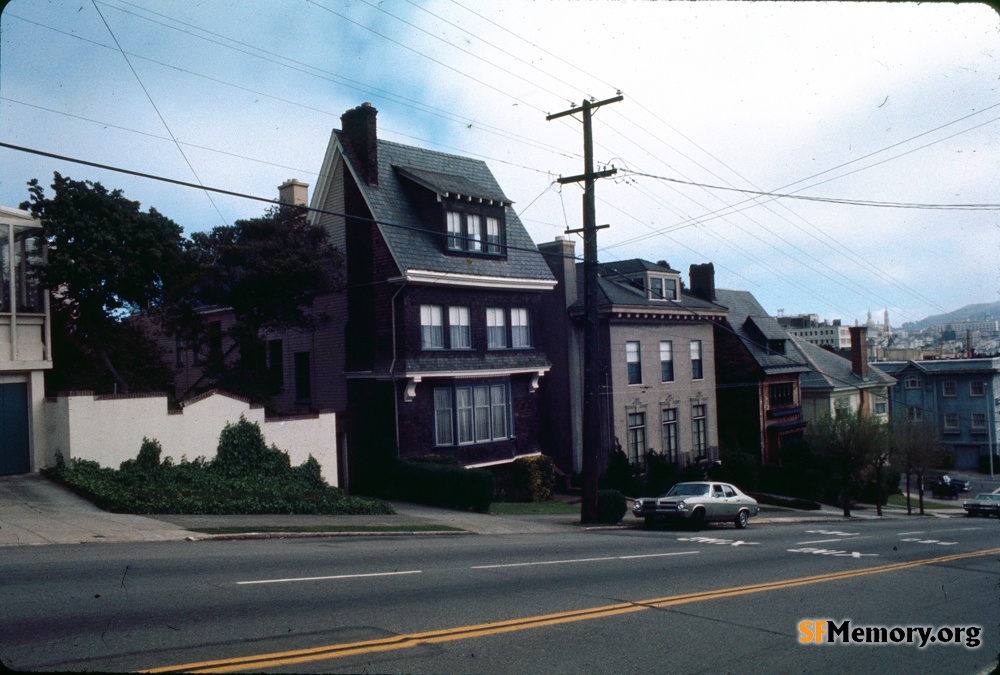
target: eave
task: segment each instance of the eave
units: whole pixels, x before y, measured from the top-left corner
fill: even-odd
[[[502,277],[464,274],[427,270],[411,270],[406,271],[403,275],[389,279],[389,283],[397,283],[406,282],[424,285],[437,285],[512,290],[537,291],[545,291],[553,289],[557,282],[553,279],[510,278]]]

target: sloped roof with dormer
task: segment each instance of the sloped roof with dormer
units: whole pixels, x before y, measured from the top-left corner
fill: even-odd
[[[374,218],[397,267],[404,278],[424,278],[432,275],[443,283],[480,283],[542,289],[555,287],[555,278],[486,163],[477,159],[377,139],[378,183],[368,184],[361,180],[357,162],[344,140],[342,130],[333,130],[321,174],[331,180],[335,163],[342,157]],[[504,209],[506,256],[458,255],[445,253],[442,243],[444,233],[439,223],[428,223],[412,201],[403,181],[408,181],[430,191],[441,198],[492,203]],[[317,194],[325,194],[325,186],[318,186]]]
[[[644,271],[669,272],[677,274],[675,270],[639,259],[600,264],[598,270],[598,305],[601,311],[628,310],[640,311],[647,310],[666,311],[673,310],[691,314],[705,313],[707,318],[716,318],[725,313],[725,308],[720,305],[703,299],[680,287],[677,301],[650,298],[646,289],[636,283],[626,275]],[[584,307],[584,263],[576,263],[578,299],[568,307],[571,313],[582,311]]]
[[[788,335],[780,326],[774,317],[770,317],[750,292],[737,290],[716,289],[716,301],[728,309],[727,325],[744,345],[751,356],[764,371],[769,374],[803,373],[809,371],[809,367],[801,353],[792,348],[788,348]],[[757,339],[748,328],[748,319],[750,326],[759,330],[767,340],[786,339],[786,354],[775,353]]]

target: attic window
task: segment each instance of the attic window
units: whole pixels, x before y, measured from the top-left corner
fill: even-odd
[[[650,299],[657,300],[666,300],[677,301],[677,280],[671,277],[655,276],[650,275],[648,279],[648,284]]]
[[[772,339],[767,341],[767,349],[770,354],[785,354],[786,352],[785,340],[776,340]]]
[[[446,246],[449,251],[490,255],[503,255],[505,251],[505,230],[502,209],[470,204],[459,209],[454,205],[447,206],[445,211],[446,231]]]

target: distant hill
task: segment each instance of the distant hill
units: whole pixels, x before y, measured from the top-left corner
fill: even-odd
[[[967,305],[950,313],[931,316],[916,322],[903,323],[902,330],[917,330],[947,323],[961,322],[968,320],[1000,320],[1000,302],[984,303]]]

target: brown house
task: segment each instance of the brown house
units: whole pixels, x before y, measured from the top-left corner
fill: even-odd
[[[719,428],[721,447],[754,451],[759,450],[762,464],[780,463],[782,445],[802,439],[805,426],[801,402],[800,375],[811,371],[805,359],[792,344],[787,334],[774,317],[769,316],[749,291],[715,289],[716,301],[728,309],[727,319],[715,326],[715,354],[718,406],[725,412],[720,417]],[[705,295],[710,289],[692,280],[692,292]]]

